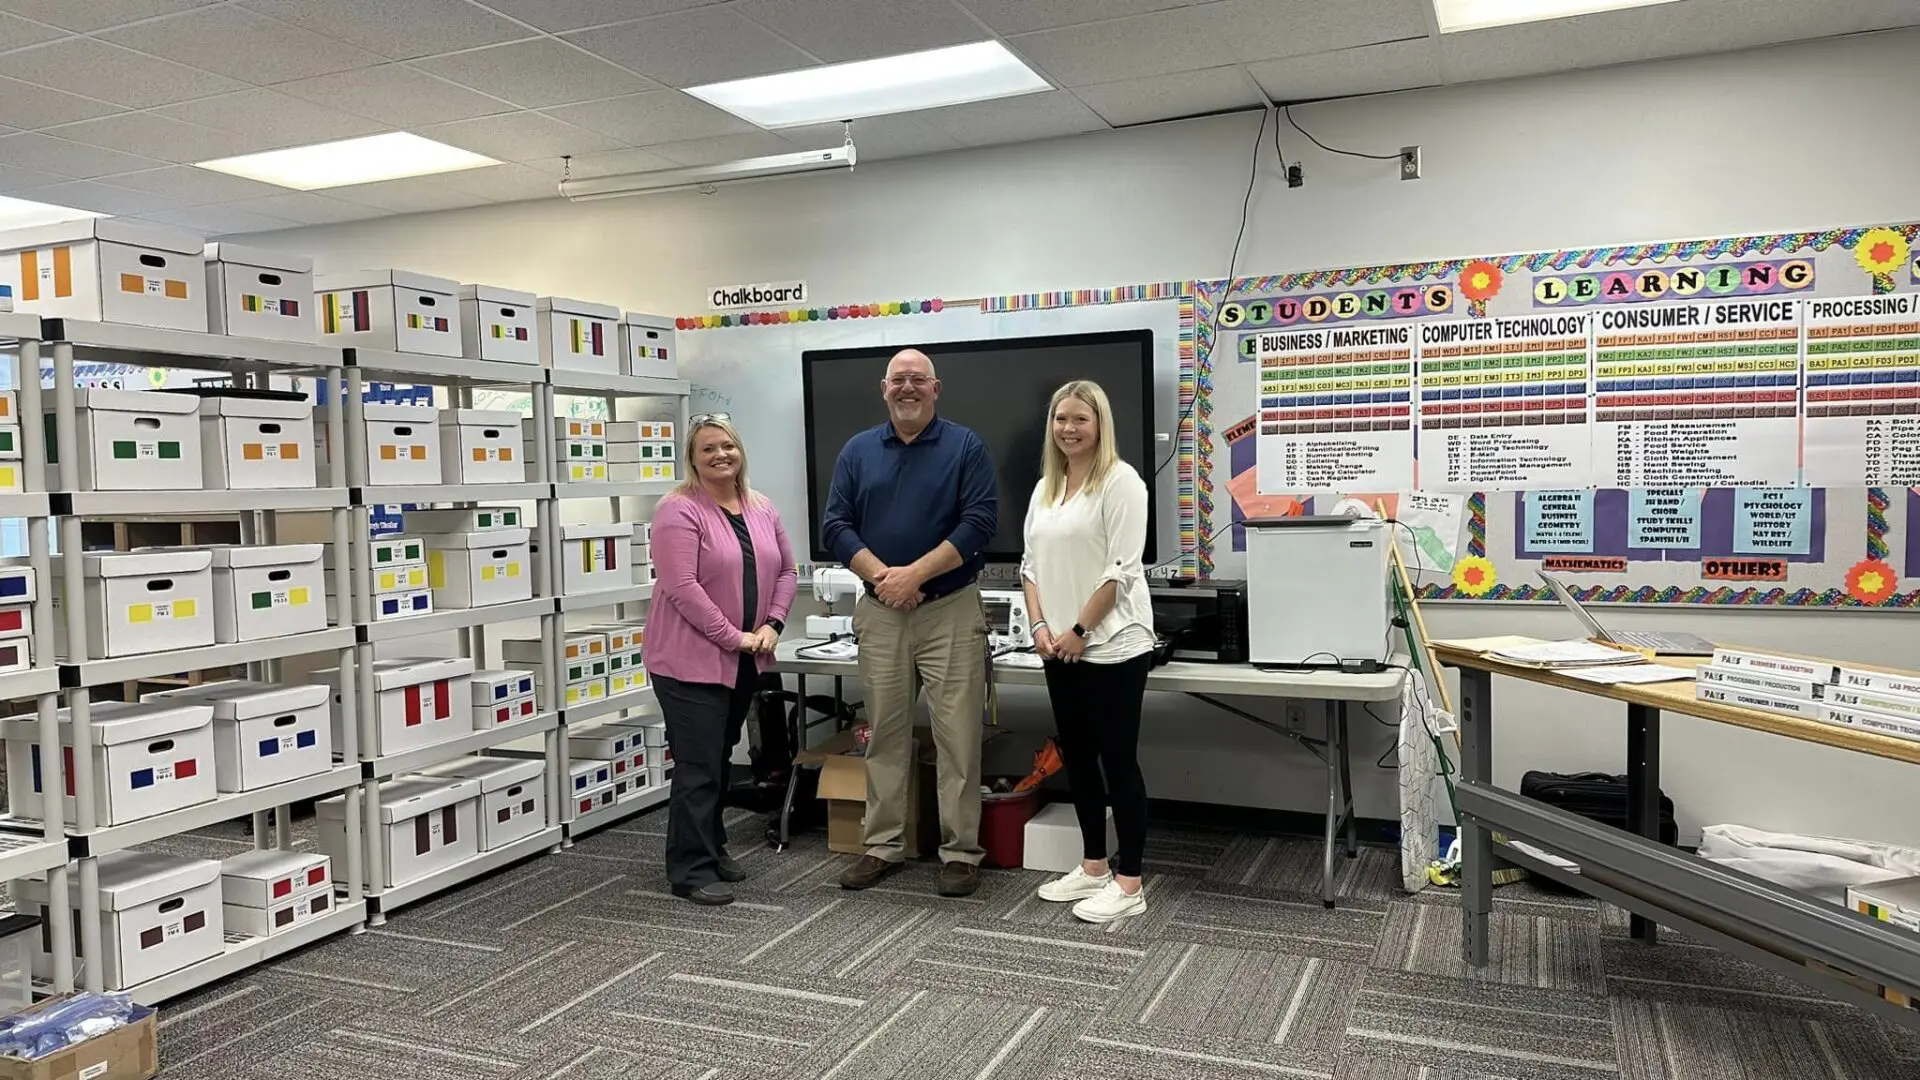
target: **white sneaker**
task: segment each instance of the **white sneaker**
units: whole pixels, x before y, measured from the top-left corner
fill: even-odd
[[[1098,893],[1079,902],[1072,910],[1073,915],[1083,921],[1098,924],[1106,924],[1144,912],[1147,906],[1143,889],[1131,895],[1124,892],[1117,883],[1109,879]]]
[[[1072,902],[1084,900],[1095,896],[1112,881],[1111,873],[1096,877],[1086,873],[1082,867],[1077,866],[1064,876],[1039,887],[1037,894],[1040,899],[1052,902]]]

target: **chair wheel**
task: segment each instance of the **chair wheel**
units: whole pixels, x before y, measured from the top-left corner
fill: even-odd
[[[766,838],[769,848],[776,853],[785,851],[791,842],[781,840],[778,830],[770,828],[766,833]]]

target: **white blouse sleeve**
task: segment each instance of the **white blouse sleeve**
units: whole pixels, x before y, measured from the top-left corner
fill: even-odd
[[[1121,583],[1144,574],[1143,560],[1148,516],[1148,493],[1145,483],[1131,466],[1118,464],[1102,492],[1101,511],[1105,536],[1105,560],[1100,581]]]
[[[1023,552],[1019,567],[1020,578],[1038,584],[1033,542],[1034,520],[1040,506],[1044,481],[1037,484],[1030,498],[1023,526]]]

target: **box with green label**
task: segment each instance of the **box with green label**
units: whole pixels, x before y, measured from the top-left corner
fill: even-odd
[[[327,627],[326,586],[321,543],[259,546],[229,546],[213,548],[214,613],[216,641],[223,643],[258,640],[323,630]]]
[[[199,490],[203,487],[199,399],[191,395],[92,388],[75,390],[77,453],[80,491]],[[46,415],[45,434],[50,487],[60,465],[53,414]]]

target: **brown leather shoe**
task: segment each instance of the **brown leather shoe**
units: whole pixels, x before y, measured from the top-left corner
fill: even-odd
[[[899,868],[899,863],[889,861],[870,855],[863,855],[840,876],[839,883],[844,890],[864,890],[874,886],[887,876]]]
[[[944,864],[940,873],[938,891],[940,896],[953,897],[963,897],[972,895],[978,889],[980,878],[979,866],[958,861],[949,861]]]

